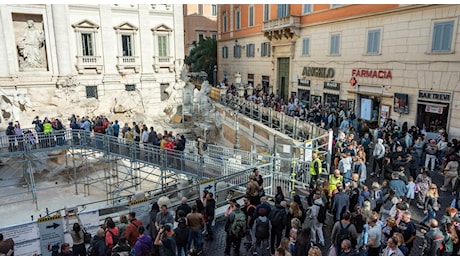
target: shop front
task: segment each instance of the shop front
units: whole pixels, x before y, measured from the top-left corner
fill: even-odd
[[[451,105],[452,99],[452,93],[446,92],[442,92],[419,90],[417,104],[417,116],[416,125],[421,129],[425,128],[426,132],[431,133],[435,133],[442,129],[448,131],[448,129],[450,113],[449,113]]]
[[[332,81],[327,81],[329,82],[324,82],[324,88],[323,92],[324,98],[324,105],[330,108],[334,108],[335,109],[339,107],[340,101],[340,83],[339,83]]]
[[[310,89],[311,81],[308,79],[298,79],[298,96],[300,105],[304,105],[305,107],[310,108]]]

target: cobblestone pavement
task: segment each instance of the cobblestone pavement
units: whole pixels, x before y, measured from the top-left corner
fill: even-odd
[[[225,219],[221,218],[216,221],[216,225],[214,228],[215,235],[213,241],[204,241],[203,255],[210,256],[224,256],[224,252],[226,241],[226,233],[224,229],[225,223]],[[423,235],[420,231],[420,227],[419,223],[423,217],[423,210],[417,208],[414,202],[410,207],[410,211],[412,214],[412,220],[416,223],[417,229],[417,238],[414,243],[414,246],[411,253],[411,256],[418,256],[422,255],[422,250],[419,246],[423,245]],[[441,218],[445,208],[449,205],[452,199],[450,192],[446,192],[440,191],[440,200],[442,207],[442,209],[437,216],[437,220]],[[433,182],[437,184],[440,188],[443,182],[443,177],[441,173],[437,170],[431,174]],[[324,228],[324,232],[326,240],[326,246],[322,250],[324,256],[330,244],[330,238],[326,235],[331,232],[331,227],[327,226]],[[240,250],[240,255],[246,255],[246,251],[242,243]],[[370,182],[375,181],[375,178],[371,178],[367,181]]]

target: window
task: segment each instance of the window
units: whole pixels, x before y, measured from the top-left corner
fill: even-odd
[[[203,40],[204,38],[204,34],[202,33],[201,32],[198,36],[199,42]]]
[[[368,30],[367,41],[367,49],[366,53],[369,54],[379,54],[380,52],[380,40],[381,30],[379,29]]]
[[[307,14],[312,12],[312,4],[303,4],[302,12],[303,14]]]
[[[198,4],[198,13],[199,15],[203,15],[203,4]]]
[[[217,5],[213,4],[211,7],[211,16],[217,16]]]
[[[246,47],[246,57],[255,57],[255,44],[247,44]]]
[[[277,17],[280,18],[284,17],[289,16],[289,4],[278,4],[278,10]]]
[[[235,29],[237,30],[241,28],[241,24],[240,15],[241,17],[240,11],[241,10],[237,9],[235,11]]]
[[[211,37],[212,37],[213,40],[217,40],[217,36],[214,32]]]
[[[135,91],[136,89],[136,85],[134,84],[128,84],[130,85],[125,85],[125,91]]]
[[[226,12],[224,12],[223,17],[223,32],[227,32],[227,16]]]
[[[270,42],[265,42],[261,44],[261,57],[269,57],[270,55]]]
[[[248,26],[254,26],[254,6],[249,6],[249,17]]]
[[[452,44],[454,28],[454,21],[453,20],[449,21],[435,22],[433,25],[432,43],[431,50],[433,52],[449,52],[453,51],[452,48]]]
[[[82,55],[85,56],[94,56],[94,51],[93,38],[91,33],[81,33],[82,43]]]
[[[169,40],[167,35],[159,35],[157,36],[158,42],[158,56],[160,57],[164,57],[169,56],[168,45],[169,47]]]
[[[302,56],[309,56],[310,54],[309,50],[310,40],[309,38],[303,38],[302,41]]]
[[[241,46],[239,45],[235,46],[234,47],[234,58],[241,58]]]
[[[267,21],[270,19],[270,4],[264,4],[264,14],[263,18],[265,18],[262,20]]]
[[[130,35],[122,35],[122,56],[134,56],[133,53],[133,49],[132,36]]]
[[[222,46],[222,58],[228,58],[228,47],[224,46],[223,48]]]
[[[334,8],[342,6],[342,4],[331,4],[331,8]]]
[[[88,20],[84,20],[79,22],[71,25],[75,30],[76,38],[77,42],[78,54],[82,56],[97,56],[97,34],[100,26]]]
[[[340,34],[333,34],[332,36],[331,34],[330,49],[330,55],[339,55],[340,53]]]
[[[86,97],[89,98],[94,98],[98,99],[98,95],[97,86],[86,86]]]

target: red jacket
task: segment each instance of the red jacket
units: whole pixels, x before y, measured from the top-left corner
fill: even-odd
[[[127,225],[125,233],[125,237],[127,240],[129,244],[129,245],[134,246],[139,236],[138,227],[142,226],[142,221],[137,219],[134,219]]]

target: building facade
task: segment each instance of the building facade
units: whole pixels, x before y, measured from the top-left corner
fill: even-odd
[[[0,6],[0,26],[2,35],[0,42],[0,94],[8,98],[16,92],[28,95],[30,110],[39,112],[41,106],[47,106],[48,113],[67,115],[71,113],[81,114],[140,113],[146,113],[152,116],[162,113],[163,105],[171,96],[171,89],[181,76],[184,60],[183,5],[163,4],[100,4],[69,5],[39,4],[9,4]],[[2,111],[4,115],[10,108],[5,103]],[[49,106],[57,108],[51,112]]]
[[[427,132],[436,132],[440,129],[446,129],[452,138],[460,135],[459,81],[460,77],[458,26],[458,17],[460,13],[460,5],[373,4],[369,5],[288,4],[268,5],[227,4],[218,6],[218,79],[233,82],[237,73],[242,74],[242,82],[262,89],[267,93],[273,93],[287,101],[292,95],[296,95],[306,105],[318,100],[331,107],[343,106],[355,110],[358,117],[377,125],[387,118],[392,118],[401,126],[404,122],[426,128]]]
[[[188,56],[190,52],[194,45],[204,38],[213,38],[217,40],[217,12],[218,4],[184,4],[184,23],[185,51],[185,56]]]

